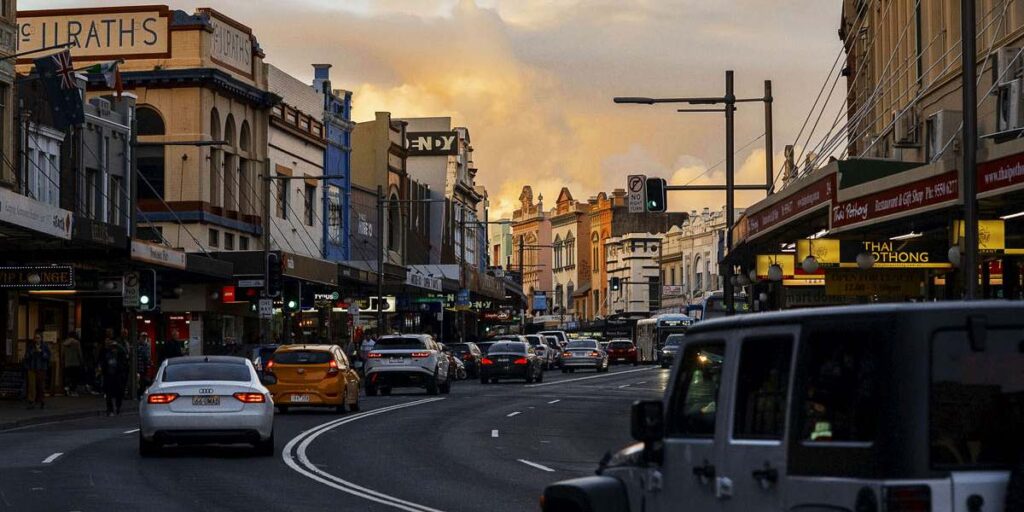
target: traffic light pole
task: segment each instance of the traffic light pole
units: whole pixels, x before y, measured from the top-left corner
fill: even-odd
[[[271,190],[272,182],[270,178],[270,161],[269,158],[264,161],[263,178],[264,187],[262,191],[263,197],[263,245],[264,277],[264,285],[261,298],[270,298],[270,281],[271,277],[270,272],[270,244],[271,240],[270,235],[271,222],[270,215],[271,210],[270,206]],[[271,319],[266,318],[260,313],[259,323],[260,327],[260,335],[261,343],[266,344],[272,343],[270,330],[271,326]]]
[[[384,211],[386,204],[383,192],[383,187],[378,184],[377,191],[377,245],[377,303],[376,312],[378,336],[386,333],[384,322],[384,313],[381,305],[383,294],[384,266],[384,257],[385,253],[383,232],[384,230]]]

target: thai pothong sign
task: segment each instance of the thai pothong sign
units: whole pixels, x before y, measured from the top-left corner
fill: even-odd
[[[68,240],[72,239],[73,227],[72,216],[71,212],[19,194],[8,189],[0,187],[0,222],[4,222],[63,239]]]
[[[832,229],[852,227],[886,218],[895,218],[953,204],[959,199],[958,171],[954,170],[939,175],[916,181],[850,200],[838,202],[833,206],[830,219]]]
[[[8,266],[0,267],[0,288],[56,289],[69,289],[75,287],[74,270],[71,265],[37,265],[35,266]]]
[[[835,175],[831,174],[812,183],[802,188],[788,197],[761,210],[745,216],[746,221],[745,230],[746,238],[754,238],[760,234],[777,225],[800,216],[832,201],[835,194]]]
[[[979,164],[977,168],[977,189],[979,197],[984,197],[1008,191],[1012,189],[1024,188],[1024,152],[992,161]]]
[[[166,6],[141,6],[135,7],[67,9],[18,11],[18,51],[22,53],[71,42],[71,56],[81,60],[102,60],[122,58],[165,58],[170,56],[170,12]],[[29,63],[36,55],[20,59],[18,63]]]

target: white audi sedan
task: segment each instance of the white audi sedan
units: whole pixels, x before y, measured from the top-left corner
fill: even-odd
[[[270,456],[274,455],[274,437],[273,432],[274,406],[270,393],[264,384],[273,384],[273,376],[265,374],[262,381],[249,360],[241,357],[217,356],[189,356],[169,359],[163,362],[153,382],[140,401],[139,452],[144,457],[155,455],[161,446],[167,444],[248,443],[253,445],[259,455]]]

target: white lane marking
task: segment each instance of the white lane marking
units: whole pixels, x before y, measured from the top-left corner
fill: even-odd
[[[571,379],[561,380],[535,384],[529,384],[524,387],[528,388],[555,385],[559,385],[567,383],[602,378],[612,377],[625,374],[637,372],[648,371],[658,369],[658,367],[648,367],[646,368],[633,369],[617,372],[612,372],[606,373]]]
[[[639,385],[642,385],[647,383],[647,381],[640,381],[635,384]]]
[[[135,429],[129,430],[123,432],[123,434],[132,434],[140,431],[139,427]]]
[[[56,452],[45,458],[42,462],[44,464],[49,464],[53,462],[61,456],[63,455],[63,452]]]
[[[549,401],[548,404],[553,404],[557,403],[561,401],[560,399],[554,399],[556,400]]]
[[[623,389],[630,386],[630,384],[626,384],[618,386],[618,389]]]
[[[548,472],[554,472],[555,470],[545,466],[523,459],[517,459],[518,462],[522,463],[540,470]]]
[[[342,425],[368,417],[404,408],[445,400],[443,397],[439,397],[414,401],[364,412],[348,417],[330,421],[308,430],[289,441],[282,452],[282,458],[289,467],[306,477],[343,492],[371,501],[409,512],[442,512],[442,511],[408,501],[360,486],[319,469],[309,461],[306,451],[311,443],[322,434]]]
[[[499,436],[499,430],[495,429],[491,430],[491,437],[494,438],[498,438]]]
[[[507,417],[513,417],[517,415],[521,414],[521,411],[515,411],[508,414],[507,413]]]

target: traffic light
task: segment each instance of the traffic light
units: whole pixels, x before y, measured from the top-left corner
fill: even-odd
[[[282,290],[282,295],[283,309],[288,312],[295,312],[300,310],[301,306],[301,285],[300,281],[290,280],[283,283]]]
[[[282,289],[282,269],[279,254],[270,251],[266,256],[266,281],[265,286],[267,297],[274,298],[278,297],[281,293]]]
[[[667,193],[666,189],[667,183],[665,179],[661,178],[647,178],[645,186],[646,188],[646,210],[649,212],[665,212],[667,207]]]
[[[621,279],[618,277],[611,277],[609,283],[609,287],[611,291],[619,291],[621,286]]]
[[[153,311],[158,309],[160,297],[157,280],[156,271],[152,269],[147,269],[139,272],[139,311]]]

